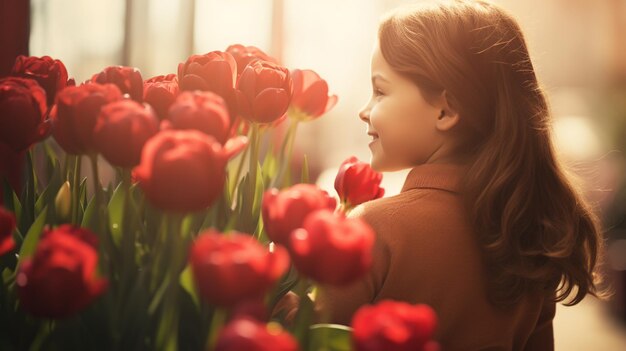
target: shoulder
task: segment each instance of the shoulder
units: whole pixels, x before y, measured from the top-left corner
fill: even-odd
[[[460,217],[465,217],[466,213],[460,195],[452,192],[435,189],[414,189],[392,196],[378,199],[366,202],[354,208],[347,217],[360,218],[374,226],[382,225],[387,226],[407,219],[412,221],[425,220],[450,219]]]
[[[353,209],[349,216],[353,218],[360,218],[370,225],[380,239],[387,244],[428,241],[434,243],[439,241],[443,245],[465,242],[471,237],[471,227],[467,212],[464,207],[460,195],[451,192],[434,189],[415,189],[393,196],[370,201],[362,204]]]

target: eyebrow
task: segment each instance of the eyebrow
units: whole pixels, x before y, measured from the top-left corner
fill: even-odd
[[[374,74],[376,75],[373,75],[371,79],[372,79],[372,83],[375,83],[376,80],[379,80],[388,83],[390,82],[387,80],[379,74]]]

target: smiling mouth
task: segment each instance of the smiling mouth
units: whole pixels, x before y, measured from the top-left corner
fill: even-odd
[[[368,135],[372,137],[372,141],[378,140],[379,137],[377,133],[369,132]]]

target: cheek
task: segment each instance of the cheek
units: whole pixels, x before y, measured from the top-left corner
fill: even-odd
[[[410,104],[400,98],[386,97],[372,110],[370,121],[374,129],[379,135],[384,144],[391,146],[397,144],[405,143],[412,138],[420,127],[419,124],[419,111],[415,111],[414,104]]]
[[[420,101],[409,101],[397,99],[389,99],[383,102],[380,102],[372,112],[370,120],[374,129],[379,133],[382,150],[384,151],[385,157],[390,157],[399,161],[404,160],[414,160],[421,159],[424,153],[426,155],[435,143],[435,136],[436,130],[432,116],[437,115],[434,107]]]

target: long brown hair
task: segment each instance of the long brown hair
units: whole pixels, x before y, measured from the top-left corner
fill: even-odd
[[[405,7],[382,18],[379,30],[379,44],[383,55],[394,70],[412,79],[426,95],[445,92],[449,103],[461,116],[458,127],[464,134],[462,150],[470,150],[471,162],[465,180],[465,197],[489,272],[487,290],[493,303],[506,305],[517,301],[527,293],[545,292],[557,301],[563,301],[575,291],[573,298],[566,305],[578,304],[587,294],[603,296],[598,265],[603,242],[599,221],[564,167],[556,156],[551,137],[549,108],[544,94],[538,83],[522,32],[514,19],[500,8],[484,1],[459,1],[425,6]]]

